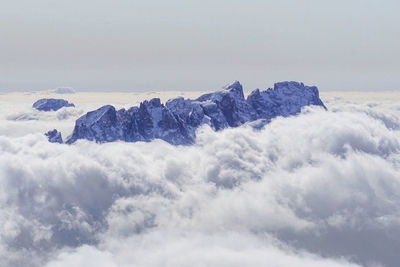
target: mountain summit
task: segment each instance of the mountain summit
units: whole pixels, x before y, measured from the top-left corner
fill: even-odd
[[[140,103],[139,107],[135,106],[127,110],[123,109],[117,110],[111,105],[104,106],[81,117],[77,120],[73,133],[65,143],[71,144],[80,139],[92,140],[98,142],[110,142],[119,140],[128,142],[143,141],[150,141],[154,139],[161,139],[175,145],[188,145],[194,142],[196,129],[203,124],[207,124],[217,131],[229,127],[236,127],[248,122],[260,120],[262,124],[268,123],[273,117],[294,115],[300,112],[302,107],[309,105],[321,106],[326,109],[319,97],[318,88],[306,86],[302,83],[292,82],[286,82],[276,83],[273,89],[269,89],[265,91],[255,90],[245,99],[242,85],[237,81],[220,91],[203,95],[196,99],[192,100],[180,97],[170,100],[163,104],[156,98]]]
[[[75,105],[63,99],[43,98],[45,99],[40,99],[35,102],[32,106],[34,108],[40,111],[56,111],[64,107],[75,107]]]

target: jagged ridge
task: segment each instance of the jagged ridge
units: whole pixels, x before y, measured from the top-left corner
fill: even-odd
[[[139,107],[133,107],[127,110],[123,109],[117,111],[113,106],[107,105],[88,113],[77,120],[73,133],[65,143],[71,144],[80,138],[100,142],[110,142],[120,140],[128,142],[143,141],[150,141],[154,139],[161,139],[175,145],[185,145],[192,144],[195,139],[195,131],[200,125],[207,124],[217,131],[229,127],[236,127],[245,123],[261,119],[265,123],[269,122],[273,117],[294,115],[300,112],[303,106],[314,105],[325,107],[320,99],[317,87],[306,86],[302,83],[292,82],[286,82],[276,83],[273,89],[269,89],[265,91],[255,90],[245,100],[242,85],[236,81],[221,91],[203,95],[194,100],[186,99],[181,97],[170,100],[163,105],[158,98],[142,102]]]

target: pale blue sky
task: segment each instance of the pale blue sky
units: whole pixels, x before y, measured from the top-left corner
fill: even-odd
[[[216,89],[232,80],[240,80],[249,89],[270,87],[275,81],[296,80],[319,86],[321,90],[400,90],[400,0],[274,0],[213,0],[192,1],[174,0],[169,1],[153,0],[140,1],[132,0],[0,0],[0,91],[20,91],[49,89],[59,86],[70,86],[80,90],[102,91],[109,90],[121,91],[166,90],[205,90]]]

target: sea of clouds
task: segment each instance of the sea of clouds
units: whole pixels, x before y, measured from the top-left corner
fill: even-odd
[[[74,120],[88,110],[89,105],[62,109],[56,112],[37,112],[31,109],[32,96],[24,98],[16,104],[2,95],[0,107],[0,266],[42,266],[53,267],[76,266],[150,266],[371,266],[398,266],[400,246],[400,102],[388,99],[355,101],[332,97],[323,99],[329,111],[316,107],[305,107],[300,115],[287,118],[277,118],[259,131],[248,125],[216,132],[206,126],[198,129],[196,145],[191,146],[174,146],[159,140],[148,143],[126,143],[120,142],[99,144],[82,140],[73,145],[50,144],[42,133],[53,128],[62,129],[64,136],[72,131]]]

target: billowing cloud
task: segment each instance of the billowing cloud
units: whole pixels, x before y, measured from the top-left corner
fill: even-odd
[[[400,259],[397,253],[400,247],[400,110],[398,105],[384,102],[368,103],[349,103],[336,98],[328,102],[328,112],[316,107],[305,108],[301,115],[288,118],[277,118],[260,131],[247,126],[215,132],[206,126],[198,130],[196,144],[192,146],[173,146],[159,140],[148,143],[117,143],[98,144],[82,140],[73,145],[52,144],[35,128],[26,128],[26,134],[14,135],[3,132],[0,141],[0,266],[7,266],[210,266],[352,266],[395,266]],[[54,118],[54,122],[66,124],[71,121]]]

